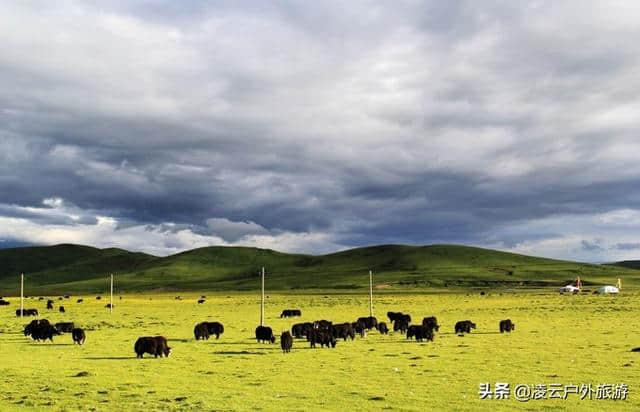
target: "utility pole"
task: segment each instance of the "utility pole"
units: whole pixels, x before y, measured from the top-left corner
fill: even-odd
[[[24,273],[22,273],[21,276],[21,306],[20,315],[21,319],[23,318],[24,314]]]
[[[370,299],[370,306],[369,304],[370,310],[370,317],[373,317],[373,311],[372,286],[372,272],[370,269],[369,273]]]
[[[113,274],[111,274],[110,277],[110,314],[112,314],[113,310]]]
[[[261,304],[261,310],[260,325],[264,327],[264,296],[265,276],[265,271],[264,267],[262,267],[261,276]]]

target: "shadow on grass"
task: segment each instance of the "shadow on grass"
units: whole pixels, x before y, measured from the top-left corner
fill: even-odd
[[[72,343],[34,343],[29,346],[31,347],[41,347],[60,346],[74,346],[74,344]]]
[[[264,355],[267,353],[263,352],[259,352],[241,351],[216,351],[212,353],[218,355]]]
[[[136,356],[131,356],[129,357],[90,357],[84,358],[87,360],[126,360],[137,359]],[[152,356],[142,359],[156,359]]]

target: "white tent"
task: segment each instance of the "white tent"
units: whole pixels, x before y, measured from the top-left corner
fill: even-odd
[[[609,285],[605,285],[607,286],[600,287],[598,290],[599,293],[608,294],[615,294],[619,293],[619,288]]]
[[[571,285],[567,285],[559,289],[560,292],[574,293],[579,292],[580,289],[578,287]]]

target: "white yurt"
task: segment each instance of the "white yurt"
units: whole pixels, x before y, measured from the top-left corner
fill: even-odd
[[[615,294],[619,293],[619,288],[618,288],[615,286],[610,285],[606,285],[606,286],[601,287],[598,289],[598,293],[607,294]]]

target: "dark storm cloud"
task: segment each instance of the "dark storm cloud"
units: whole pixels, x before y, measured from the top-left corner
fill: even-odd
[[[640,126],[637,103],[639,46],[631,40],[640,36],[635,5],[598,2],[522,3],[454,1],[374,3],[366,2],[129,2],[116,1],[95,5],[72,2],[35,7],[23,2],[0,6],[5,22],[0,31],[0,217],[38,225],[33,230],[70,226],[89,234],[64,231],[64,235],[99,244],[106,230],[157,236],[154,252],[165,253],[208,242],[241,242],[313,252],[374,243],[468,243],[541,253],[564,244],[563,256],[598,260],[607,250],[624,250],[631,232],[616,224],[614,233],[601,218],[609,212],[640,210],[640,195],[635,194],[639,176],[637,131]],[[58,231],[48,236],[17,240],[55,242]],[[59,208],[43,205],[43,199],[63,199]],[[604,239],[599,245],[585,239]]]

